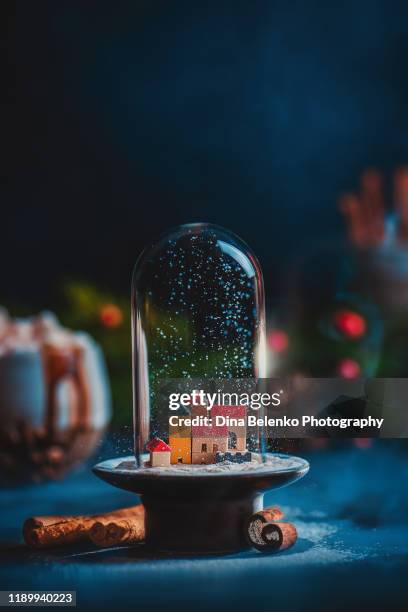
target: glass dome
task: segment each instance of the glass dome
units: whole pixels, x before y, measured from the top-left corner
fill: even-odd
[[[245,416],[246,407],[236,405],[223,408],[217,401],[211,408],[206,401],[193,402],[169,408],[170,394],[181,396],[181,392],[194,390],[219,391],[219,382],[236,390],[243,381],[265,377],[264,355],[265,335],[264,295],[261,269],[254,254],[242,240],[229,231],[210,224],[199,223],[181,226],[167,233],[142,253],[135,266],[132,282],[133,397],[134,405],[135,454],[137,465],[186,470],[204,464],[212,464],[226,459],[242,463],[252,455],[248,451],[260,451],[259,428],[214,424],[216,413],[238,418]],[[200,419],[211,416],[212,425]]]

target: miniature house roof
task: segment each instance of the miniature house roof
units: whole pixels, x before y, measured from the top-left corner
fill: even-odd
[[[225,425],[220,425],[218,426],[214,424],[211,426],[192,426],[192,436],[196,438],[223,438],[228,436],[228,427]]]
[[[212,409],[211,413],[213,417],[218,416],[227,416],[231,418],[245,418],[247,413],[247,407],[243,405],[231,406],[214,405]]]
[[[171,449],[169,445],[159,438],[154,438],[146,445],[146,449],[151,452],[171,452]]]

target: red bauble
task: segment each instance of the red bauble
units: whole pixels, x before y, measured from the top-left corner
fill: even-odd
[[[348,338],[353,339],[361,338],[366,332],[367,325],[363,316],[358,313],[351,310],[343,309],[335,312],[333,317],[334,323],[337,329]]]
[[[283,353],[288,349],[289,345],[289,338],[286,332],[282,330],[278,329],[274,329],[269,332],[268,338],[268,344],[270,349],[277,353]]]
[[[345,358],[339,362],[337,368],[337,372],[342,378],[351,379],[357,378],[361,375],[361,370],[360,366],[357,361],[350,358]]]

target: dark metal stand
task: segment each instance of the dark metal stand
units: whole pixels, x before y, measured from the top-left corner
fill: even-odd
[[[245,523],[251,514],[262,508],[263,493],[268,490],[280,487],[294,482],[306,474],[309,468],[307,461],[294,457],[294,465],[289,469],[258,470],[243,472],[202,475],[156,473],[129,467],[132,458],[106,461],[93,467],[94,474],[113,485],[139,494],[146,511],[146,546],[152,550],[179,553],[188,553],[203,554],[232,552],[248,548],[248,544],[245,537]]]

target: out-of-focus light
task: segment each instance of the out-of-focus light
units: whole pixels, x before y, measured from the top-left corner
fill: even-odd
[[[367,325],[364,317],[358,313],[351,310],[340,310],[334,313],[333,319],[336,327],[342,334],[351,339],[357,339],[362,337],[366,332]]]
[[[123,314],[120,308],[113,304],[106,304],[100,309],[99,316],[101,323],[106,327],[111,328],[115,328],[121,325],[123,321]]]
[[[337,373],[343,378],[348,379],[352,379],[356,378],[360,375],[361,371],[360,364],[359,366],[358,362],[350,358],[345,358],[338,363],[337,369]]]
[[[373,440],[369,438],[355,438],[353,442],[356,447],[360,449],[365,449],[370,448],[373,444]]]
[[[313,438],[309,439],[305,439],[305,447],[310,450],[322,450],[328,448],[330,444],[330,440],[326,438]]]
[[[274,329],[269,332],[268,338],[268,345],[271,350],[277,353],[283,353],[288,349],[289,345],[289,338],[286,332],[282,330],[278,329]]]

